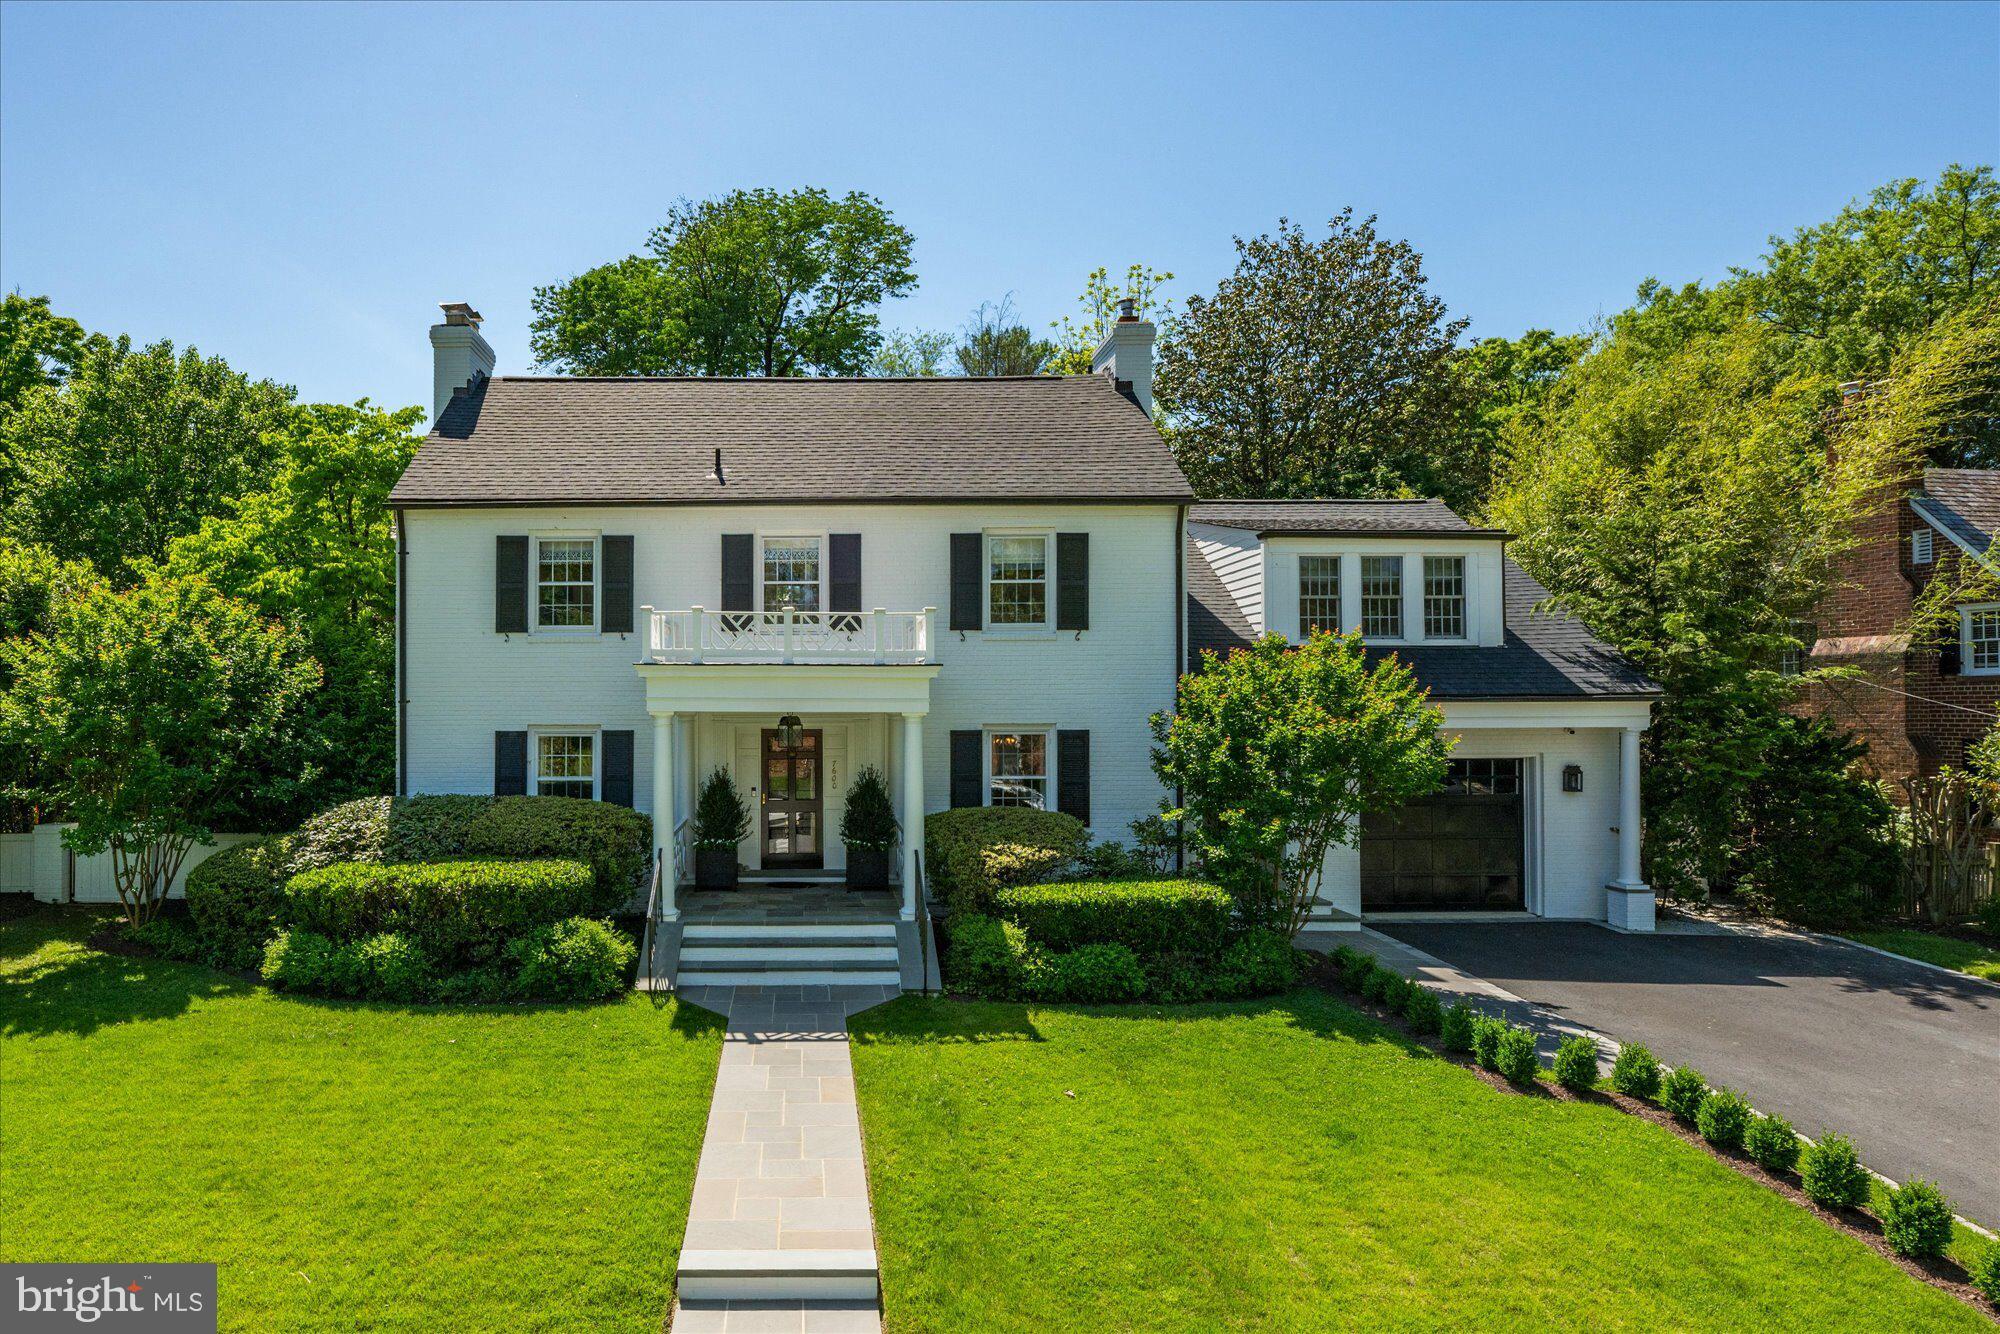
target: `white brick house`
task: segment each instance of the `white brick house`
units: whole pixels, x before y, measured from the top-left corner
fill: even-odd
[[[1249,526],[1195,500],[1150,419],[1152,326],[1130,318],[1116,323],[1091,376],[906,380],[497,377],[474,311],[453,305],[430,333],[436,357],[436,424],[391,496],[398,527],[398,791],[546,792],[630,803],[654,816],[668,948],[656,971],[671,980],[679,941],[690,810],[702,776],[727,769],[757,814],[737,857],[752,883],[836,881],[846,862],[837,831],[852,776],[867,764],[887,773],[906,835],[949,804],[1028,803],[1075,812],[1101,838],[1119,838],[1163,796],[1149,767],[1147,717],[1168,707],[1194,638],[1214,648],[1262,630],[1297,633],[1301,568],[1322,574],[1324,537]],[[1452,722],[1488,730],[1460,752],[1529,760],[1538,789],[1571,762],[1593,774],[1583,802],[1538,804],[1527,827],[1534,888],[1516,907],[1561,916],[1604,915],[1604,882],[1617,877],[1618,737],[1645,722],[1648,688],[1625,671],[1618,703],[1575,696],[1453,710]],[[1424,533],[1397,548],[1462,555],[1464,644],[1499,664],[1510,633],[1497,536]],[[776,960],[739,925],[704,936],[690,922],[681,966],[711,982],[740,971],[799,980],[839,971],[829,951]],[[905,838],[892,905],[904,979],[913,979],[919,838]],[[1350,926],[1363,909],[1342,866],[1323,923]],[[1360,598],[1359,538],[1339,546],[1349,596]],[[890,937],[854,923],[856,949]],[[1413,618],[1424,616],[1421,590],[1405,588]]]

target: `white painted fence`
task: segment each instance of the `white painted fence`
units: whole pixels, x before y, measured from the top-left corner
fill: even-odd
[[[0,893],[29,893],[46,902],[118,903],[112,856],[107,852],[92,857],[73,857],[61,842],[62,824],[38,825],[31,833],[0,834]],[[191,847],[169,891],[169,897],[183,897],[187,873],[216,852],[258,837],[252,834],[219,834],[214,844]]]

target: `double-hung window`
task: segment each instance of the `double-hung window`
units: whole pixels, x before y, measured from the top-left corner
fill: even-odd
[[[1961,607],[1962,633],[1962,671],[1968,674],[2000,674],[2000,604]]]
[[[537,795],[595,799],[597,780],[597,736],[590,732],[543,731],[534,733],[533,793]]]
[[[988,768],[988,804],[992,806],[1018,806],[1041,810],[1049,809],[1050,782],[1049,763],[1049,734],[1044,731],[992,731],[987,734]]]
[[[1050,537],[1046,534],[990,536],[987,541],[988,577],[988,624],[995,627],[1043,627],[1049,623]]]
[[[1425,639],[1463,639],[1466,634],[1466,583],[1465,560],[1463,556],[1448,555],[1423,557],[1424,587],[1423,613]]]
[[[1301,555],[1299,559],[1299,635],[1302,640],[1319,631],[1337,634],[1342,632],[1340,597],[1340,555]]]
[[[595,625],[596,545],[594,538],[558,537],[536,539],[537,628],[549,629],[588,629]]]
[[[815,612],[821,609],[821,543],[819,537],[768,537],[763,540],[762,559],[763,610],[767,613],[787,611]]]
[[[1398,555],[1365,555],[1361,558],[1360,589],[1362,634],[1369,638],[1399,639],[1403,634],[1403,558]]]

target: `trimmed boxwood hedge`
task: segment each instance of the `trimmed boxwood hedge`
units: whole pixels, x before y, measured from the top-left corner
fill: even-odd
[[[1090,838],[1083,823],[1066,814],[1016,807],[955,808],[926,816],[924,869],[930,896],[954,912],[991,913],[993,895],[1000,889],[1048,879],[1082,856]]]
[[[546,859],[529,861],[478,860],[399,864],[339,863],[296,874],[285,885],[278,914],[282,926],[342,943],[389,932],[409,937],[440,969],[450,970],[493,959],[511,938],[570,917],[589,915],[597,886],[590,868],[579,861]]]
[[[287,873],[289,841],[285,837],[271,836],[242,843],[215,853],[188,872],[185,891],[190,917],[206,960],[220,967],[245,969],[257,966],[272,935]]]
[[[1092,944],[1121,944],[1142,959],[1171,954],[1210,956],[1220,954],[1228,938],[1233,903],[1225,891],[1213,885],[1183,880],[1120,882],[1079,882],[1031,885],[1000,890],[994,897],[997,915],[1020,926],[1037,945],[1060,953]]]

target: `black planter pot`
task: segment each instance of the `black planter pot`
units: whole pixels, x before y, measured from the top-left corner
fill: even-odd
[[[888,850],[848,846],[847,851],[847,883],[849,890],[885,890],[889,882],[890,854]]]
[[[696,849],[695,856],[696,888],[706,890],[734,890],[738,883],[738,865],[735,848],[718,850]]]

